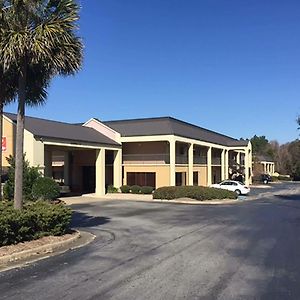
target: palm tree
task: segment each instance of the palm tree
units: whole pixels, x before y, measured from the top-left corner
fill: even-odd
[[[10,73],[4,73],[3,66],[0,65],[0,139],[1,143],[0,150],[0,175],[2,178],[2,149],[3,127],[3,110],[5,105],[14,100],[14,99],[16,95],[17,87],[17,83],[16,79],[14,75]],[[2,199],[2,192],[0,189],[0,202]],[[0,188],[1,190],[1,185]]]
[[[29,82],[37,80],[36,71],[42,71],[44,81],[48,82],[54,75],[69,75],[74,74],[80,69],[82,62],[82,53],[83,47],[80,39],[76,34],[77,26],[77,22],[79,18],[79,7],[75,0],[0,0],[1,15],[0,20],[0,63],[3,63],[4,69],[8,70],[14,67],[17,69],[18,81],[18,90],[17,88],[18,99],[16,141],[16,157],[15,180],[14,208],[21,209],[23,201],[22,192],[23,164],[23,148],[26,93],[30,87]],[[30,77],[30,72],[32,72],[33,77]]]

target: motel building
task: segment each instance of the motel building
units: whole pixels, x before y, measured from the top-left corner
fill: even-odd
[[[269,176],[274,176],[276,172],[275,169],[275,163],[273,159],[271,157],[263,155],[257,155],[259,156],[255,156],[254,163],[256,172],[259,171],[258,173],[261,174],[261,173],[271,175]]]
[[[37,166],[45,176],[54,178],[62,186],[62,190],[75,194],[94,194],[98,196],[104,195],[109,184],[118,188],[122,185],[134,185],[159,187],[181,185],[197,185],[206,186],[237,175],[243,175],[246,186],[251,184],[252,172],[252,152],[251,143],[247,140],[239,140],[169,117],[126,120],[103,122],[93,118],[82,124],[73,124],[31,117],[25,117],[24,152],[31,166]],[[7,169],[7,162],[5,158],[15,153],[16,114],[5,113],[3,123],[3,170]]]

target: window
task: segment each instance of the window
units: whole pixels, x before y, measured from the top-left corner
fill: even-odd
[[[231,185],[231,182],[226,181],[226,182],[221,183],[221,185],[227,185],[225,186]]]
[[[150,186],[156,188],[156,173],[154,172],[128,172],[127,175],[127,185],[133,186],[132,185],[146,186]]]
[[[176,186],[185,186],[186,184],[186,172],[176,172]]]
[[[185,153],[185,149],[184,146],[180,146],[179,150],[179,154],[182,155],[186,154]]]

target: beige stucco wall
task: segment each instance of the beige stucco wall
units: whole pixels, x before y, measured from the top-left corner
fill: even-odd
[[[39,166],[42,172],[44,168],[44,144],[40,141],[35,139],[33,135],[25,129],[24,134],[24,153],[26,153],[26,160],[28,160],[31,166]],[[10,155],[14,156],[15,152],[15,135],[16,127],[14,123],[7,119],[3,117],[3,134],[6,138],[7,148],[2,154],[3,164],[4,167],[8,166],[6,158]]]
[[[42,141],[35,139],[33,135],[29,131],[25,130],[24,133],[24,153],[26,154],[25,159],[29,161],[30,166],[34,166],[39,167],[42,172],[44,169],[44,145]]]
[[[135,166],[129,165],[125,165],[124,168],[123,180],[123,184],[127,185],[127,172],[155,172],[156,174],[156,188],[164,186],[169,186],[170,170],[170,169],[168,165],[164,166],[146,165],[133,165]]]
[[[193,170],[194,172],[198,172],[198,185],[201,186],[207,186],[207,166],[196,166],[198,167],[194,167]]]
[[[169,186],[170,184],[169,180],[170,174],[170,169],[168,165],[164,166],[146,165],[125,165],[124,168],[123,180],[123,184],[127,184],[126,179],[127,181],[127,172],[155,172],[156,174],[156,188],[164,186]],[[207,167],[205,166],[196,166],[198,167],[194,167],[193,171],[195,172],[199,172],[198,179],[198,185],[205,186],[207,186]],[[188,174],[188,167],[184,166],[176,166],[176,172],[185,172],[187,176]]]
[[[5,118],[3,118],[3,137],[6,137],[6,150],[2,152],[2,161],[3,167],[7,167],[8,165],[6,158],[10,156],[11,154],[13,157],[15,152],[14,147],[14,132],[15,128],[14,124]]]
[[[188,173],[188,166],[176,166],[175,168],[175,172],[184,172]]]

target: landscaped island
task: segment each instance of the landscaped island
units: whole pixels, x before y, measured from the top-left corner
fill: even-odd
[[[225,190],[214,188],[198,186],[170,186],[168,187],[162,187],[155,190],[153,194],[153,199],[162,199],[171,200],[181,198],[190,198],[196,200],[202,201],[209,200],[236,199],[237,198],[237,194],[233,192]]]

